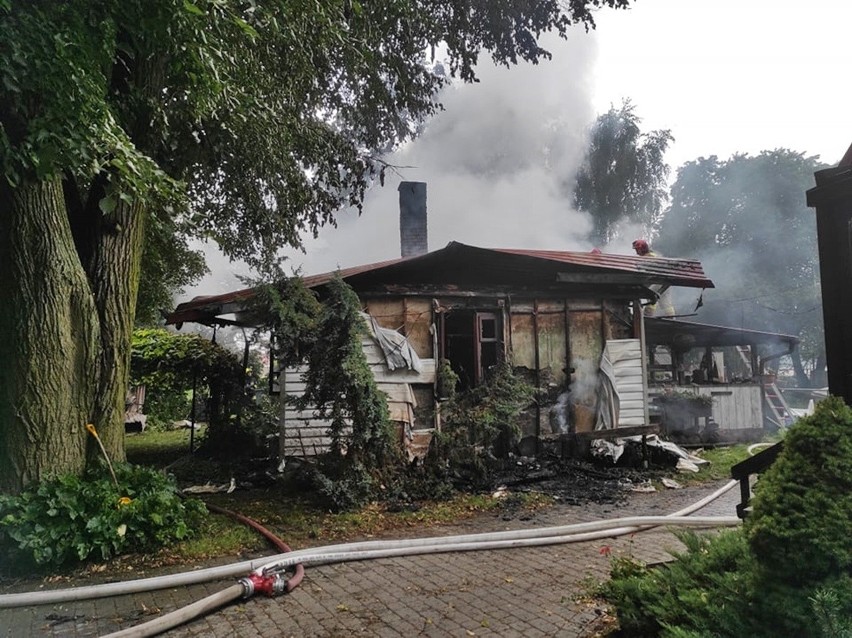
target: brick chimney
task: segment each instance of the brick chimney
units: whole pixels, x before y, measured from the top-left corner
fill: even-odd
[[[410,257],[428,253],[427,227],[426,182],[412,182],[402,181],[398,188],[399,193],[401,257]]]

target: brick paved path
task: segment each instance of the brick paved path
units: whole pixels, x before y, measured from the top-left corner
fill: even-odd
[[[293,593],[273,599],[257,597],[221,610],[168,633],[170,637],[293,636],[325,637],[372,636],[380,637],[511,636],[530,638],[549,636],[589,636],[600,613],[592,604],[578,600],[590,580],[600,581],[607,577],[609,561],[599,552],[603,545],[651,563],[670,559],[667,549],[678,549],[679,543],[668,531],[656,530],[626,537],[546,547],[459,553],[387,559],[306,568],[306,579]],[[173,610],[234,583],[229,581],[99,600],[0,611],[0,637],[35,636],[87,637],[106,634]],[[504,514],[482,515],[457,525],[425,530],[422,536],[431,536],[549,526],[624,516],[668,514],[707,495],[723,483],[652,494],[631,494],[628,505],[557,506],[523,521]],[[736,488],[701,511],[699,515],[734,515],[739,492]]]

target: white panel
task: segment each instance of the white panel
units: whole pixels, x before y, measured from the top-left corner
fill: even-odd
[[[645,390],[643,382],[641,347],[639,339],[623,339],[621,340],[607,340],[605,347],[605,352],[612,365],[615,389],[618,395],[620,407],[618,425],[623,426],[645,425]]]
[[[293,382],[287,381],[284,387],[285,393],[290,396],[297,397],[301,396],[304,392],[306,388],[306,384],[301,381]]]
[[[385,357],[381,349],[372,338],[362,339],[362,347],[367,361],[371,366],[375,364],[385,365]]]
[[[298,410],[292,405],[285,404],[283,410],[283,418],[280,428],[283,452],[285,456],[309,457],[324,453],[329,447],[331,440],[327,433],[331,425],[330,420],[319,418],[316,410],[309,407],[304,410]],[[283,389],[287,397],[296,398],[303,396],[305,385],[302,376],[308,367],[302,366],[285,368],[283,372],[285,383]]]
[[[384,356],[381,350],[372,338],[368,337],[362,340],[362,345],[372,373],[377,382],[378,389],[386,394],[391,420],[413,424],[416,401],[410,383],[433,384],[436,378],[436,359],[421,359],[421,372],[403,369],[390,371],[385,364]],[[293,405],[286,405],[283,410],[283,422],[281,426],[282,449],[285,455],[312,456],[325,452],[330,444],[330,438],[327,434],[331,424],[330,420],[320,418],[315,409],[296,410]],[[284,391],[288,397],[297,398],[303,395],[306,385],[303,380],[303,375],[307,369],[306,365],[284,369],[283,373],[285,384]]]

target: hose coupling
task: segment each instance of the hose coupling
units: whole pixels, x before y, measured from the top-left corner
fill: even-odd
[[[287,579],[280,574],[265,576],[254,573],[252,573],[247,576],[242,578],[237,581],[243,586],[243,590],[242,598],[246,599],[258,592],[270,597],[276,596],[285,592],[287,587]]]

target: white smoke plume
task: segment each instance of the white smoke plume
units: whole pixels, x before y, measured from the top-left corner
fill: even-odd
[[[372,189],[366,198],[364,214],[359,218],[351,210],[341,217],[338,229],[326,229],[317,242],[308,241],[304,272],[314,272],[399,257],[398,185],[401,180],[427,182],[429,248],[435,250],[454,240],[485,247],[584,249],[591,247],[585,239],[591,226],[588,217],[573,210],[569,193],[563,184],[570,183],[586,149],[586,132],[594,116],[589,92],[592,40],[580,31],[564,42],[554,38],[545,43],[554,53],[554,60],[536,65],[522,65],[508,69],[484,61],[479,67],[480,84],[450,86],[441,97],[445,110],[430,121],[421,137],[386,159],[396,166],[409,166],[387,180],[385,186]]]
[[[305,252],[287,251],[291,266],[300,268],[304,275],[400,257],[398,188],[399,181],[422,181],[427,183],[429,250],[440,248],[454,240],[482,247],[543,248],[558,250],[587,250],[593,247],[586,238],[591,227],[589,217],[572,209],[569,185],[585,151],[587,131],[594,118],[591,95],[592,72],[596,47],[594,35],[577,28],[565,42],[554,36],[545,38],[544,46],[553,52],[553,59],[536,65],[522,63],[510,68],[496,67],[487,57],[478,66],[479,84],[451,84],[440,97],[446,109],[428,122],[421,136],[385,160],[403,169],[388,172],[384,188],[377,184],[368,193],[361,217],[353,210],[340,211],[337,228],[324,228],[318,238],[305,237]],[[248,269],[208,250],[211,274],[180,298],[221,293],[243,287],[235,275],[247,273]]]

